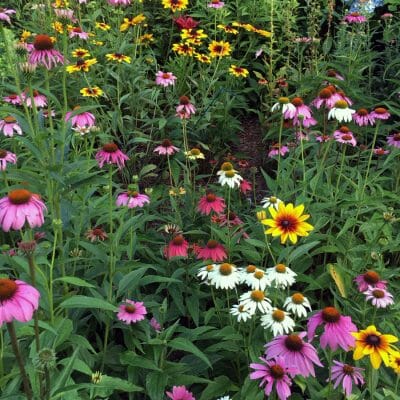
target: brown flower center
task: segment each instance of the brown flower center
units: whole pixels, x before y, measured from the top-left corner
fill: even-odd
[[[195,156],[199,156],[201,153],[199,149],[195,148],[194,148],[190,150],[191,155]]]
[[[209,240],[207,243],[206,247],[210,249],[214,249],[218,246],[218,242],[215,240]]]
[[[400,141],[400,133],[397,133],[393,134],[393,140],[396,141]]]
[[[190,104],[190,101],[188,97],[186,96],[181,96],[179,99],[179,103],[182,105],[186,105]]]
[[[366,338],[365,340],[367,344],[375,347],[379,347],[381,340],[379,336],[373,334],[369,334]]]
[[[364,108],[362,108],[358,110],[357,113],[360,116],[367,116],[368,114],[368,110]]]
[[[304,344],[302,339],[297,335],[295,334],[291,334],[290,336],[289,334],[285,340],[285,344],[286,348],[292,351],[299,351],[303,348]]]
[[[300,293],[296,293],[292,295],[292,302],[295,304],[302,304],[304,301],[304,296]]]
[[[341,133],[346,133],[350,132],[350,129],[346,126],[341,126],[339,130]]]
[[[17,189],[12,191],[8,194],[8,198],[11,203],[16,205],[28,203],[32,196],[31,192],[25,189]]]
[[[92,230],[92,234],[95,236],[102,236],[104,235],[104,231],[100,228],[95,228]]]
[[[76,27],[72,29],[73,32],[80,33],[82,32],[82,29],[80,27]]]
[[[168,139],[164,139],[161,145],[166,148],[168,148],[168,147],[172,146],[172,142]]]
[[[136,310],[135,306],[131,304],[127,304],[125,307],[125,311],[130,314],[133,314]]]
[[[322,89],[319,93],[319,97],[322,99],[329,99],[332,95],[332,93],[329,89],[326,88]]]
[[[4,159],[7,155],[7,151],[2,149],[0,149],[0,159]]]
[[[333,69],[329,69],[327,72],[327,76],[330,77],[336,77],[337,74],[335,70]]]
[[[346,363],[343,367],[343,373],[347,375],[352,375],[354,371],[354,367],[351,366],[347,364]]]
[[[224,162],[221,166],[221,170],[224,171],[228,171],[233,170],[233,165],[229,162]]]
[[[351,134],[345,134],[341,136],[341,139],[345,141],[351,141],[353,138]]]
[[[372,291],[373,296],[378,299],[386,297],[385,296],[385,292],[382,290],[376,289]]]
[[[273,378],[278,380],[282,379],[285,373],[283,368],[281,366],[277,365],[274,365],[270,367],[270,372]]]
[[[258,270],[254,273],[254,277],[257,279],[261,280],[264,276],[264,272],[260,270]]]
[[[274,321],[278,322],[282,322],[285,318],[285,313],[281,310],[277,309],[272,313],[272,317]]]
[[[168,73],[163,73],[162,78],[165,79],[170,79],[170,74]]]
[[[340,312],[334,307],[325,307],[322,311],[322,318],[324,322],[329,323],[334,323],[338,322],[341,316]]]
[[[256,266],[252,265],[248,265],[246,268],[246,272],[249,273],[254,273],[256,270]]]
[[[250,296],[252,300],[256,302],[260,302],[264,300],[265,296],[264,292],[260,290],[255,290],[251,292],[251,296]]]
[[[379,108],[375,108],[374,112],[378,114],[383,114],[387,113],[387,109],[382,107],[377,107]]]
[[[5,278],[0,278],[0,303],[6,300],[7,300],[11,299],[16,292],[18,288],[18,286],[15,282],[15,281]]]
[[[279,273],[285,273],[286,271],[286,266],[283,264],[277,264],[275,267],[275,271]]]
[[[292,99],[291,103],[297,107],[298,107],[304,104],[303,99],[299,97],[296,97]]]
[[[4,121],[7,123],[15,123],[16,121],[16,119],[14,117],[10,116],[6,116],[5,118],[4,116]]]
[[[113,153],[118,151],[118,146],[114,143],[108,143],[104,145],[102,149],[106,152],[109,153]]]
[[[172,241],[174,245],[178,245],[178,246],[183,244],[184,243],[184,239],[182,235],[178,235],[174,237]]]
[[[298,220],[295,216],[287,214],[288,215],[283,215],[277,218],[277,226],[279,226],[282,231],[287,232],[295,232],[298,225]]]
[[[355,17],[359,17],[360,15],[360,13],[358,12],[352,12],[350,15],[350,16]]]
[[[220,274],[226,276],[230,275],[233,271],[232,265],[228,263],[224,263],[220,265],[219,270]]]
[[[137,191],[130,191],[130,190],[127,192],[129,196],[135,198],[139,196],[139,192]]]
[[[331,91],[330,92],[333,94],[336,93],[336,89],[335,86],[331,85],[329,85],[325,88]]]
[[[206,195],[206,198],[207,202],[214,202],[216,199],[216,195],[212,193],[210,193]]]
[[[50,37],[48,35],[42,34],[38,34],[40,35],[36,35],[35,39],[33,44],[35,49],[39,51],[48,50],[54,49],[53,48],[54,46],[52,41]]]
[[[369,284],[375,284],[379,282],[380,278],[379,274],[374,271],[367,271],[363,276],[364,281]]]

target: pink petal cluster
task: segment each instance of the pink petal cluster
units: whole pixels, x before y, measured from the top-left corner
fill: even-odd
[[[227,258],[227,254],[225,249],[223,245],[219,244],[217,241],[213,240],[209,240],[206,245],[206,246],[199,249],[198,252],[197,257],[198,259],[207,260],[212,260],[215,262],[219,262],[224,260]]]
[[[179,151],[179,148],[175,147],[169,139],[164,139],[162,143],[154,149],[154,152],[158,153],[160,155],[167,155],[169,156]]]
[[[124,322],[127,324],[135,323],[140,321],[144,319],[147,312],[143,302],[137,302],[127,299],[125,301],[126,304],[119,305],[119,310],[117,316],[119,320]]]
[[[183,235],[176,235],[169,243],[164,249],[164,256],[168,259],[170,259],[174,257],[187,257],[188,255],[188,251],[189,243],[184,239]]]
[[[2,131],[5,136],[12,137],[14,136],[14,133],[20,135],[22,135],[22,130],[15,118],[11,117],[5,117],[4,119],[0,120],[0,131]]]
[[[5,150],[0,149],[0,169],[1,171],[5,171],[8,163],[16,164],[17,160],[17,158],[15,154]]]
[[[174,85],[177,78],[173,74],[172,72],[164,72],[160,70],[156,74],[156,84],[159,85],[166,87],[171,85],[173,86]]]
[[[75,111],[79,108],[76,108],[72,111],[68,111],[65,116],[65,120],[67,123],[70,119],[71,121],[72,127],[91,127],[95,125],[96,118],[95,117],[92,113],[88,112],[83,112],[78,114],[72,115],[74,110]]]
[[[150,203],[150,199],[147,195],[134,191],[129,191],[118,195],[116,202],[116,206],[126,206],[129,208],[142,207],[146,204]]]
[[[113,164],[117,165],[119,169],[123,168],[125,164],[125,160],[126,162],[130,158],[120,151],[115,143],[108,143],[103,146],[101,150],[96,153],[95,158],[97,161],[100,168],[102,168],[104,164]]]
[[[214,193],[209,193],[206,195],[201,197],[198,204],[197,209],[200,213],[204,215],[208,215],[213,211],[216,213],[222,213],[226,207],[224,199],[221,197],[216,196]]]
[[[346,397],[350,397],[352,390],[352,383],[363,385],[364,381],[363,377],[361,373],[363,369],[348,365],[335,360],[333,360],[334,365],[331,368],[331,378],[334,385],[335,390],[341,383]]]
[[[196,400],[192,393],[187,390],[185,386],[173,386],[172,391],[173,392],[169,392],[167,391],[166,393],[169,398],[173,400]]]

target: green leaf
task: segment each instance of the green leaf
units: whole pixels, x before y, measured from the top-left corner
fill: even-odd
[[[76,277],[68,276],[64,276],[66,277],[61,277],[56,279],[55,278],[53,282],[59,281],[67,283],[73,285],[83,287],[89,287],[94,288],[95,286],[89,283],[82,279]]]
[[[102,299],[89,297],[85,296],[77,295],[68,299],[67,299],[60,304],[60,308],[86,308],[90,309],[94,308],[109,311],[117,311],[117,307],[110,303]]]
[[[136,354],[131,351],[128,351],[120,355],[120,360],[123,365],[127,365],[135,367],[159,371],[161,370],[150,360]]]
[[[212,368],[212,366],[209,360],[205,354],[196,346],[188,340],[184,338],[180,337],[179,337],[172,340],[168,343],[168,346],[172,348],[172,349],[184,351],[191,353],[196,356],[204,362],[211,368]]]
[[[128,289],[131,291],[135,289],[139,284],[142,277],[150,267],[151,266],[146,266],[148,267],[142,267],[138,269],[136,269],[130,272],[126,275],[124,277],[119,283],[118,293],[120,294],[124,292]]]
[[[220,396],[226,394],[229,390],[230,392],[232,384],[231,381],[225,376],[220,376],[213,380],[215,381],[210,383],[202,393],[200,400],[209,400],[214,399],[218,396]]]
[[[168,377],[166,373],[162,372],[151,372],[146,377],[146,392],[151,400],[159,400],[163,398],[167,382]]]

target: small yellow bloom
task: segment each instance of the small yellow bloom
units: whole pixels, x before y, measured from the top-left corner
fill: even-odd
[[[154,40],[153,34],[149,33],[147,33],[142,35],[138,38],[138,42],[144,45],[147,45],[155,41]]]
[[[186,194],[186,190],[182,187],[178,187],[180,188],[173,188],[169,190],[169,195],[173,196],[182,195]]]
[[[258,221],[261,221],[267,218],[267,215],[265,210],[259,210],[261,211],[257,211],[256,214]]]
[[[70,73],[79,72],[88,72],[91,66],[97,63],[97,59],[95,58],[84,60],[80,58],[80,59],[77,60],[76,64],[70,65],[66,67],[66,71]]]
[[[188,0],[162,0],[162,6],[163,4],[164,8],[168,8],[172,10],[172,12],[179,11],[183,10],[183,9],[187,8],[188,4]]]
[[[400,375],[400,352],[396,352],[389,355],[389,367],[391,367],[394,371],[396,374]]]
[[[90,54],[88,50],[82,48],[78,48],[73,51],[72,52],[72,56],[76,58],[83,58],[90,57]]]
[[[95,98],[100,96],[104,93],[102,89],[101,89],[97,86],[95,86],[90,88],[86,87],[81,89],[80,92],[84,97],[91,97]]]
[[[69,1],[65,0],[55,0],[55,2],[53,4],[54,7],[57,8],[68,8],[69,6]]]
[[[220,41],[218,42],[214,40],[209,46],[208,48],[210,52],[210,56],[214,58],[215,57],[221,57],[230,55],[231,51],[231,47],[229,43],[228,42]]]
[[[386,366],[389,366],[389,355],[396,354],[396,349],[390,344],[399,341],[396,336],[388,334],[381,334],[374,325],[369,325],[366,329],[351,333],[355,339],[355,347],[353,355],[353,360],[358,360],[369,354],[371,364],[374,369],[378,369],[383,361]]]
[[[124,62],[129,63],[131,62],[131,57],[125,55],[120,53],[114,53],[110,54],[106,54],[106,58],[110,61],[116,61],[120,63]]]
[[[64,31],[63,24],[60,22],[57,21],[52,23],[52,27],[56,32],[60,34],[64,33]]]
[[[229,69],[230,74],[233,75],[237,77],[247,77],[249,73],[249,72],[246,68],[235,66],[237,65],[231,65]]]
[[[95,24],[95,28],[102,29],[100,30],[107,31],[111,29],[111,26],[103,22],[96,22]]]
[[[207,55],[199,53],[195,53],[195,58],[199,61],[203,63],[210,64],[211,62],[211,58]]]
[[[224,25],[221,24],[217,25],[218,28],[223,30],[227,33],[233,34],[236,35],[240,32],[239,31],[231,26],[227,25]]]
[[[26,41],[32,34],[31,32],[24,30],[23,31],[20,37],[20,42],[26,42]]]
[[[121,32],[126,30],[130,28],[128,27],[132,27],[140,24],[141,23],[146,20],[146,17],[142,14],[140,14],[132,18],[124,18],[124,22],[120,25],[120,30]]]
[[[188,159],[192,160],[201,159],[205,159],[205,157],[203,153],[197,148],[194,148],[188,151],[184,153]]]
[[[201,45],[203,39],[209,36],[203,32],[205,31],[201,30],[189,29],[182,29],[181,32],[181,38],[187,43],[192,44],[196,46]]]
[[[172,50],[176,52],[180,55],[187,56],[193,56],[193,55],[195,51],[194,47],[191,46],[187,43],[176,43],[172,45]]]
[[[104,45],[104,42],[102,41],[93,40],[92,43],[97,46],[101,46]]]

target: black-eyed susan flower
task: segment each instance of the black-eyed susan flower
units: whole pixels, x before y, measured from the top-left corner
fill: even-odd
[[[66,71],[70,73],[79,72],[88,72],[91,66],[97,63],[97,59],[95,58],[85,60],[80,58],[75,64],[69,65],[66,67]]]
[[[110,25],[107,24],[103,22],[96,22],[95,24],[95,28],[105,31],[107,31],[111,29]]]
[[[128,56],[120,53],[109,53],[111,54],[106,54],[106,56],[107,60],[112,61],[116,61],[120,63],[124,62],[129,63],[131,62],[131,57]]]
[[[187,56],[193,56],[193,55],[195,51],[194,47],[191,46],[187,43],[176,43],[172,45],[172,50],[176,52],[180,55]]]
[[[369,354],[371,364],[374,369],[378,369],[383,361],[386,366],[389,366],[389,355],[397,353],[392,344],[398,341],[397,337],[393,335],[380,333],[374,325],[369,325],[365,330],[361,330],[358,332],[352,332],[352,335],[355,339],[355,347],[353,355],[354,360],[358,360]]]
[[[219,42],[214,40],[209,46],[208,48],[210,52],[210,56],[214,58],[217,57],[229,56],[231,52],[231,47],[229,43],[228,42],[220,41]]]
[[[138,38],[137,42],[143,45],[148,45],[153,42],[154,42],[154,35],[150,33],[147,33],[142,35]]]
[[[76,58],[80,58],[82,59],[88,57],[90,57],[90,54],[88,50],[82,48],[78,48],[73,51],[72,52],[72,56]]]
[[[136,16],[131,18],[124,18],[123,22],[120,26],[120,31],[122,32],[128,29],[137,25],[138,25],[146,20],[146,17],[142,14],[140,14]]]
[[[162,0],[162,4],[164,8],[173,10],[171,11],[173,12],[180,11],[186,9],[188,5],[188,0]]]
[[[85,87],[80,90],[80,93],[85,97],[93,97],[95,98],[103,95],[103,90],[97,86],[93,86],[95,87],[90,87],[92,88]]]
[[[199,53],[195,53],[195,58],[199,61],[203,63],[209,64],[211,63],[211,59],[208,55]]]
[[[267,219],[260,221],[265,225],[271,227],[264,232],[267,234],[272,234],[273,237],[280,236],[281,238],[281,243],[283,244],[287,241],[288,237],[293,244],[297,243],[297,236],[309,236],[309,231],[313,230],[313,226],[305,222],[311,215],[306,214],[302,215],[304,210],[304,205],[300,205],[295,208],[292,203],[285,205],[283,202],[279,204],[277,211],[272,205],[268,209],[273,219]]]
[[[389,355],[389,367],[391,367],[394,371],[396,374],[400,375],[400,352],[396,352],[394,353]]]
[[[224,30],[226,33],[231,34],[237,35],[240,32],[232,26],[228,25],[219,24],[218,26],[217,24],[217,28]]]
[[[234,65],[231,65],[229,69],[229,73],[234,76],[237,77],[247,77],[249,73],[249,71],[245,68]]]
[[[182,29],[181,32],[181,38],[187,43],[192,44],[196,46],[201,45],[203,39],[208,37],[208,35],[204,33],[203,29],[198,30],[194,29]]]
[[[56,21],[51,24],[52,27],[57,33],[62,34],[64,33],[64,27],[62,23],[58,21]]]

